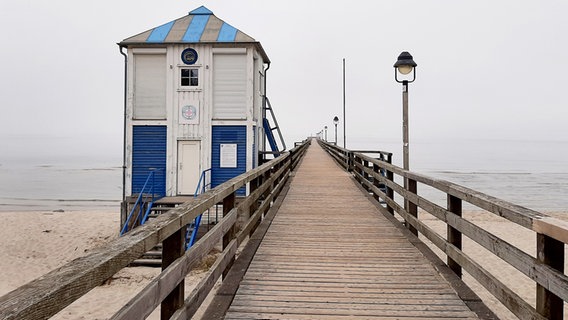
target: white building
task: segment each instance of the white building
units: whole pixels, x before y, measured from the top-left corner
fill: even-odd
[[[126,62],[125,123],[125,157],[124,190],[126,197],[140,193],[150,173],[154,170],[154,192],[162,196],[193,195],[203,172],[207,171],[205,178],[213,187],[258,165],[259,151],[264,147],[263,110],[265,91],[265,77],[270,61],[259,42],[218,18],[209,10],[203,6],[191,11],[188,15],[128,38],[118,44]],[[239,190],[242,195],[246,190]]]

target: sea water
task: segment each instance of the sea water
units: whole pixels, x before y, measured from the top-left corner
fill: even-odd
[[[449,181],[537,211],[568,211],[568,141],[513,141],[470,140],[458,141],[412,142],[410,146],[410,169],[421,174]],[[23,210],[119,210],[119,204],[122,197],[122,153],[118,152],[101,152],[79,151],[75,154],[59,155],[55,153],[47,155],[10,153],[10,157],[0,156],[0,211]],[[400,166],[402,162],[402,144],[398,142],[377,142],[360,139],[354,141],[348,140],[347,149],[381,150],[393,153],[393,163]],[[423,194],[441,205],[445,204],[445,194],[424,187],[419,184],[419,194]]]
[[[107,155],[84,156],[80,155],[60,157],[54,156],[35,157],[31,156],[21,156],[3,160],[0,164],[0,211],[72,210],[115,210],[119,210],[120,201],[122,197],[122,182],[121,155]]]
[[[455,183],[506,201],[538,211],[559,211],[568,212],[568,141],[523,141],[477,140],[453,141],[443,141],[410,143],[410,169],[421,174]],[[393,152],[393,163],[402,167],[402,143],[370,143],[370,141],[354,141],[347,149],[367,149]],[[439,205],[445,205],[447,195],[428,188],[418,184],[419,192],[431,198]]]

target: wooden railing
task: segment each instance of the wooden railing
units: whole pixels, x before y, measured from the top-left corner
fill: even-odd
[[[144,319],[161,304],[161,319],[185,319],[190,317],[198,308],[221,275],[229,269],[235,258],[237,248],[257,227],[286,183],[290,173],[303,156],[310,141],[305,141],[290,151],[259,167],[234,178],[186,203],[135,229],[87,255],[77,259],[5,295],[0,298],[0,319],[6,320],[39,319],[47,319],[61,310],[112,276],[159,243],[163,242],[162,272],[155,278],[125,306],[112,317],[112,319]],[[188,250],[185,250],[185,226],[192,221],[200,214],[217,203],[223,203],[223,219]],[[185,300],[184,298],[184,279],[191,269],[221,241],[224,249],[205,277]],[[236,190],[248,184],[250,194],[235,206]]]
[[[463,269],[482,285],[507,308],[520,319],[563,319],[563,305],[568,299],[568,278],[564,272],[565,256],[565,246],[568,242],[568,223],[546,215],[496,198],[453,183],[404,170],[385,161],[375,159],[360,152],[351,151],[320,140],[320,145],[347,170],[377,199],[386,204],[385,212],[400,215],[409,229],[416,235],[421,234],[427,238],[447,256],[447,264],[454,273],[461,277]],[[468,237],[516,269],[536,283],[536,309],[532,306],[471,257],[462,251],[462,236]],[[462,217],[462,206],[464,202],[508,220],[529,230],[534,231],[537,251],[535,257],[527,253]],[[447,224],[447,235],[443,237],[418,219],[418,207]],[[436,189],[447,195],[447,207],[440,206],[418,194],[418,184]],[[394,180],[408,180],[406,189]],[[395,201],[394,192],[402,197],[402,205]],[[387,188],[378,188],[382,184]]]

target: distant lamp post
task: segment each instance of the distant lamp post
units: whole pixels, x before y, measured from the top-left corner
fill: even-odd
[[[408,111],[408,84],[414,82],[416,75],[416,67],[417,65],[414,61],[412,55],[405,51],[398,56],[398,59],[394,65],[395,71],[395,79],[398,83],[402,83],[403,91],[402,90],[403,96],[403,167],[405,170],[409,170],[409,144]],[[402,81],[398,79],[398,74],[405,76],[413,72],[412,80],[406,79],[402,80]]]
[[[325,140],[327,143],[327,131],[328,127],[326,126],[324,126],[325,134]]]
[[[335,145],[337,145],[337,127],[339,120],[339,119],[336,115],[333,119],[333,122],[335,126]]]

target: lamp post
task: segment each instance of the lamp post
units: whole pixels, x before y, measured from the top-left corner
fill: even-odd
[[[414,82],[416,75],[416,68],[417,64],[413,61],[413,57],[408,52],[404,51],[398,57],[398,59],[394,65],[395,71],[395,79],[398,83],[402,83],[403,113],[403,167],[405,170],[409,170],[409,151],[408,106],[408,84]],[[405,79],[401,81],[398,78],[398,74],[407,75],[412,72],[413,72],[412,80]]]
[[[335,126],[335,145],[337,145],[337,127],[339,120],[339,119],[336,115],[333,119],[333,122]]]
[[[324,126],[325,134],[325,140],[327,143],[327,131],[328,127],[326,126]]]
[[[412,55],[405,51],[399,55],[394,67],[395,69],[395,79],[398,83],[402,83],[403,113],[403,167],[405,170],[409,170],[409,151],[408,100],[408,84],[415,81],[416,75],[416,68],[417,64],[414,61]],[[418,214],[417,205],[411,202],[405,198],[404,205],[405,210],[412,216],[417,217]],[[404,188],[409,191],[416,194],[417,190],[417,185],[415,180],[409,180],[406,176],[404,179]],[[418,235],[417,229],[407,223],[409,229],[413,234]],[[403,77],[402,81],[398,79],[399,72]],[[412,79],[408,76],[412,71]]]
[[[343,60],[343,147],[345,150],[346,146],[346,116],[345,107],[346,103],[345,84],[345,57]],[[336,141],[337,143],[337,138]]]

